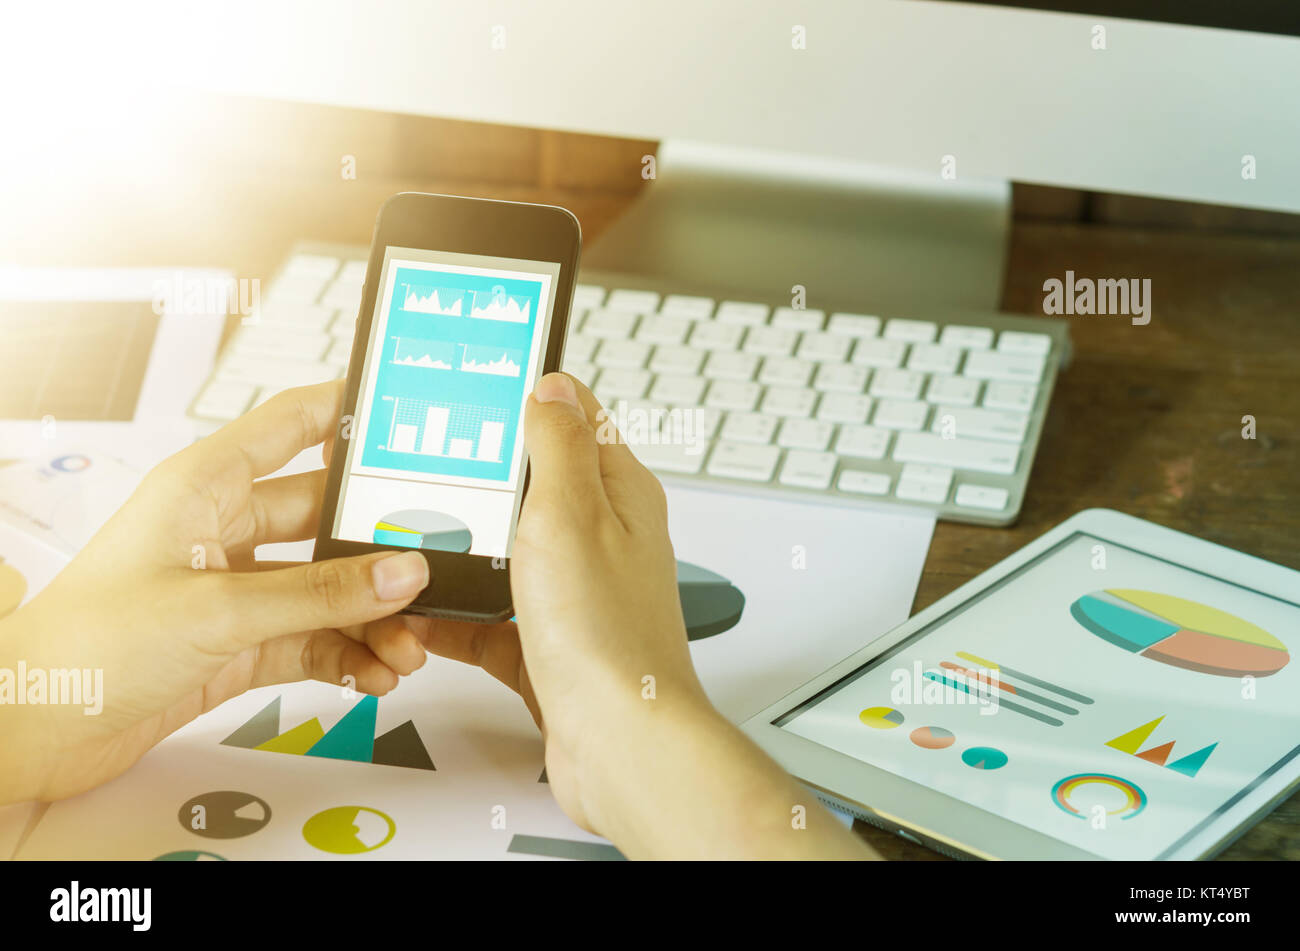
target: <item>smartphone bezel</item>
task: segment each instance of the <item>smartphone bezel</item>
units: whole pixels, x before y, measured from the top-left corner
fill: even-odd
[[[352,429],[344,423],[355,416],[387,248],[396,247],[547,262],[559,265],[542,368],[543,374],[560,369],[581,247],[581,230],[575,215],[565,209],[549,205],[408,192],[394,195],[380,208],[372,241],[338,426],[339,439]],[[329,466],[313,561],[377,552],[418,550],[429,564],[430,583],[405,612],[464,620],[493,621],[512,616],[508,558],[396,547],[332,538],[347,453],[337,444]],[[525,453],[521,493],[526,497],[529,480],[528,459]]]

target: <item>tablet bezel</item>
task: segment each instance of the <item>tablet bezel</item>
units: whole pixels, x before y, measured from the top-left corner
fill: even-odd
[[[811,698],[922,629],[963,608],[965,604],[1078,532],[1120,544],[1290,604],[1300,586],[1299,572],[1116,511],[1092,508],[1078,513],[905,622],[747,720],[741,728],[785,768],[825,800],[862,818],[943,852],[988,859],[1073,859],[1098,860],[1103,858],[971,804],[818,744],[773,724]],[[1207,858],[1224,848],[1300,784],[1300,744],[1272,772],[1224,813],[1165,857],[1171,860]]]

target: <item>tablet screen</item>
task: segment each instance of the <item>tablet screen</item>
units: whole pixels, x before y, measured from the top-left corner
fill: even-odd
[[[1107,859],[1166,858],[1300,754],[1300,663],[1291,663],[1289,645],[1300,642],[1300,606],[1089,535],[1076,534],[772,722],[785,730]]]

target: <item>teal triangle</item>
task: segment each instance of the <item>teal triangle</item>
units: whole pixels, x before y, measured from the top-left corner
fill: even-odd
[[[1218,746],[1216,742],[1194,753],[1180,759],[1172,763],[1166,764],[1166,768],[1180,773],[1189,777],[1194,777],[1205,763],[1213,751]]]
[[[222,745],[252,749],[278,736],[279,732],[281,698],[277,696],[274,700],[221,742]]]
[[[371,763],[374,740],[378,699],[372,696],[364,696],[340,721],[307,751],[304,755]]]

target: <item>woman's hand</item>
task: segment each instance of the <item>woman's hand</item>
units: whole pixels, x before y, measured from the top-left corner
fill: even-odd
[[[403,609],[427,583],[427,564],[418,553],[382,553],[261,571],[252,559],[256,545],[315,537],[326,471],[322,470],[260,481],[305,449],[329,440],[337,423],[342,385],[330,383],[285,392],[159,465],[81,553],[29,604],[0,623],[0,666],[102,671],[102,713],[87,716],[83,705],[0,706],[0,802],[65,797],[90,788],[121,773],[160,740],[200,714],[253,687],[308,678],[339,684],[349,674],[359,691],[382,695],[425,660],[424,650],[407,651],[373,638],[384,659],[365,642],[365,624]]]
[[[406,635],[436,653],[480,666],[520,693],[545,735],[548,782],[561,805],[574,821],[613,840],[629,857],[868,857],[868,849],[820,808],[815,799],[712,708],[693,668],[676,582],[676,564],[668,534],[665,494],[657,479],[638,462],[624,442],[597,437],[610,431],[591,392],[561,373],[541,379],[527,407],[526,438],[532,472],[510,564],[517,622],[486,626],[436,624],[422,617],[395,617],[371,626],[370,634],[392,644]]]

